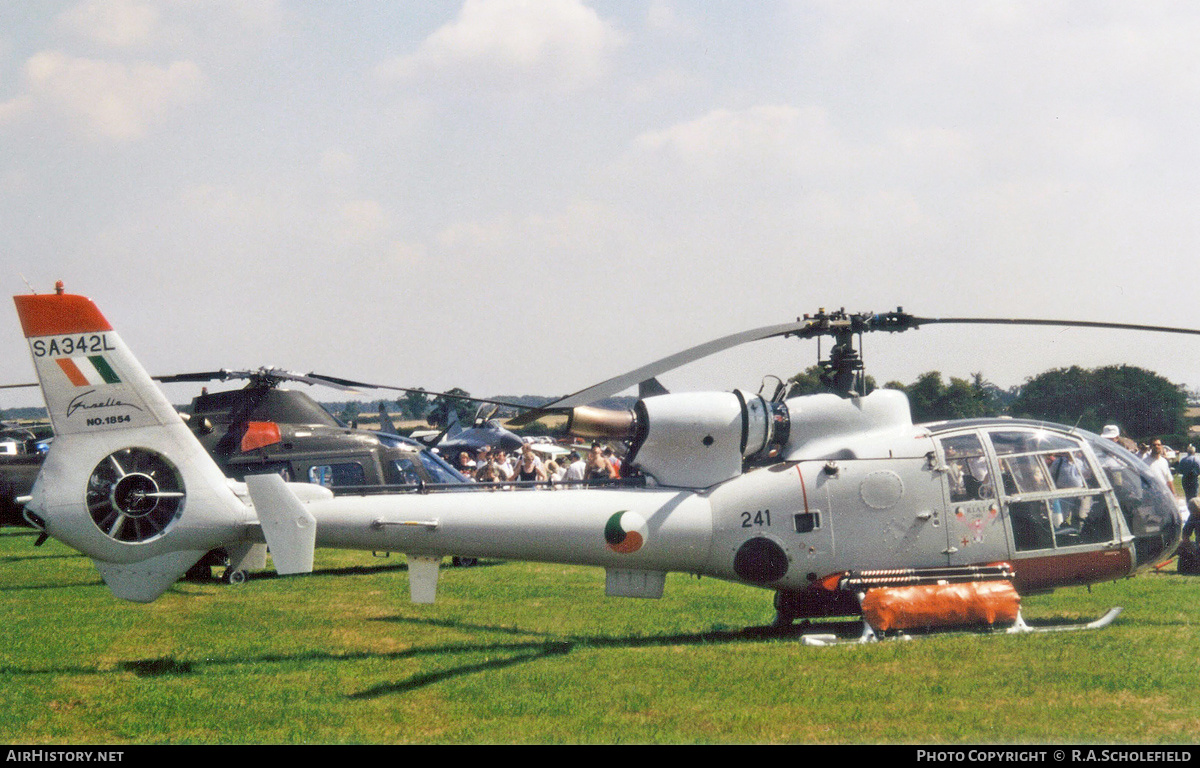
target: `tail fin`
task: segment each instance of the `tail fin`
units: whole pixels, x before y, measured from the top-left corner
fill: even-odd
[[[28,517],[53,536],[92,557],[116,596],[143,602],[155,599],[208,550],[244,538],[252,515],[228,487],[225,477],[93,302],[85,297],[65,294],[60,290],[52,295],[22,295],[14,298],[56,436],[26,507]]]

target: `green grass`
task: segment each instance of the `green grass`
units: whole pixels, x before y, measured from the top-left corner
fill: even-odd
[[[1026,618],[1093,619],[1115,604],[1126,608],[1115,624],[1105,630],[1020,636],[948,634],[914,640],[820,648],[741,633],[742,628],[771,620],[770,592],[671,574],[663,600],[605,599],[602,570],[493,560],[473,569],[444,569],[435,606],[411,605],[403,557],[375,558],[366,553],[319,552],[315,574],[285,579],[263,573],[239,587],[181,582],[152,605],[134,605],[113,599],[88,560],[52,541],[36,550],[29,532],[0,528],[0,740],[13,743],[641,743],[650,742],[963,743],[1173,743],[1193,741],[1199,731],[1200,579],[1164,573],[1025,599]]]

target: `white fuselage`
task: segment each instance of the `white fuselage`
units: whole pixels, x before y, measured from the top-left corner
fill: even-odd
[[[713,536],[713,517],[710,502],[704,495],[671,489],[583,489],[543,490],[508,490],[367,496],[342,496],[306,505],[316,520],[317,546],[401,552],[412,555],[457,555],[469,557],[492,557],[662,571],[704,572],[707,568]],[[606,542],[605,530],[614,515],[622,512],[631,513],[645,523],[643,540],[635,552],[619,552]]]

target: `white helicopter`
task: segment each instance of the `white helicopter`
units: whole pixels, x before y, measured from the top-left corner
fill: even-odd
[[[577,436],[628,440],[627,480],[557,491],[430,486],[421,493],[337,496],[322,486],[286,482],[277,475],[247,476],[244,483],[227,480],[93,302],[58,289],[57,293],[14,297],[56,436],[24,510],[27,521],[92,558],[115,596],[140,603],[155,600],[207,551],[223,546],[235,562],[266,542],[280,574],[311,572],[315,546],[406,553],[412,601],[433,603],[442,556],[494,557],[603,567],[609,596],[658,598],[668,571],[705,575],[773,590],[778,627],[788,627],[798,618],[864,615],[864,635],[926,627],[1006,623],[1020,630],[1019,595],[1125,577],[1166,560],[1179,543],[1182,520],[1173,494],[1136,456],[1094,434],[1049,424],[995,418],[914,426],[905,394],[890,390],[850,394],[861,364],[851,340],[866,330],[899,331],[934,322],[984,322],[915,318],[900,311],[883,315],[820,314],[710,342],[570,396],[524,418],[566,409]],[[663,371],[746,341],[784,335],[836,338],[825,367],[829,383],[844,393],[790,397],[782,385],[768,396],[741,391],[666,394],[654,377]],[[642,382],[643,396],[630,412],[600,411],[585,404]]]

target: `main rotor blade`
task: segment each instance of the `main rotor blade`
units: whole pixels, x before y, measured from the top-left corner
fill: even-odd
[[[762,327],[720,338],[666,357],[546,404],[509,421],[509,427],[520,427],[532,422],[545,415],[561,410],[587,404],[611,396],[675,368],[745,343],[801,332],[810,327],[811,320],[802,320],[797,322]]]
[[[1200,329],[1093,321],[1081,321],[1042,319],[986,318],[914,318],[911,323],[914,328],[927,324],[974,324],[1076,327],[1170,333],[1193,335],[1200,335]]]
[[[218,380],[223,381],[233,377],[233,372],[224,369],[218,371],[200,372],[180,374],[165,376],[153,376],[152,379],[161,383],[194,383]]]
[[[835,335],[838,331],[857,333],[872,331],[900,332],[929,324],[973,324],[1077,327],[1158,332],[1200,335],[1199,329],[1092,321],[1002,318],[917,318],[898,310],[892,313],[826,316],[823,310],[817,317],[806,317],[793,323],[764,327],[724,337],[672,355],[551,402],[510,421],[509,426],[520,427],[546,415],[608,397],[675,368],[745,343],[780,336],[793,335],[800,338],[811,338],[822,335]]]
[[[432,391],[416,388],[408,388],[362,382],[339,378],[313,373],[309,373],[307,377],[312,379],[317,383],[341,386],[348,388],[353,387],[359,387],[418,393],[434,397],[438,397],[490,404],[521,410],[530,410],[532,406],[459,394]]]
[[[358,393],[353,387],[344,385],[335,379],[327,379],[310,374],[306,375],[273,367],[264,367],[256,370],[236,370],[222,369],[215,371],[196,372],[164,376],[154,376],[153,379],[165,384],[188,383],[197,383],[211,381],[227,381],[233,379],[245,379],[262,382],[285,381],[295,381],[311,385],[320,385],[351,392]]]

